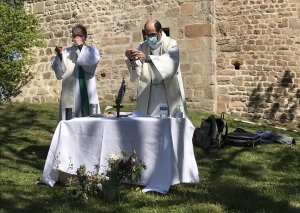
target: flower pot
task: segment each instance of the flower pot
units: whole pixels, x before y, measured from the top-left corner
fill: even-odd
[[[77,176],[72,174],[64,173],[66,172],[59,171],[59,177],[58,181],[63,185],[65,185],[68,181],[69,178],[77,178]]]
[[[120,186],[113,186],[105,184],[103,184],[102,187],[104,199],[105,201],[111,203],[111,202],[115,202],[119,201],[120,193]]]

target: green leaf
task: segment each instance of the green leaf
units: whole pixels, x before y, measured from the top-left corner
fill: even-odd
[[[23,1],[5,1],[0,1],[0,32],[1,36],[0,43],[0,85],[2,89],[0,92],[6,99],[17,96],[21,92],[21,88],[31,80],[34,75],[29,68],[33,63],[33,58],[34,54],[33,47],[45,47],[45,36],[42,31],[38,26],[39,21],[34,14],[31,14],[24,10],[23,5]]]

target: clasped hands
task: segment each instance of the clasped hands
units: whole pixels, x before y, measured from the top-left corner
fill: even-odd
[[[130,60],[135,60],[139,59],[141,61],[146,61],[147,57],[143,52],[138,50],[128,49],[127,51],[126,49],[125,56]]]

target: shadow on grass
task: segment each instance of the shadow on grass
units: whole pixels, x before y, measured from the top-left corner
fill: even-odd
[[[299,194],[300,188],[300,178],[298,168],[300,168],[300,160],[299,149],[294,146],[292,148],[281,144],[263,144],[258,147],[253,148],[225,146],[222,150],[205,151],[195,146],[195,154],[199,167],[201,183],[200,191],[190,197],[196,197],[201,202],[218,203],[225,207],[226,211],[233,212],[300,212],[299,208],[290,205],[290,200],[296,202],[300,198]],[[180,193],[173,188],[172,192],[177,191],[174,193]],[[251,158],[247,159],[251,154]]]
[[[11,180],[9,174],[1,174],[1,203],[0,212],[18,213],[23,212],[37,213],[44,212],[108,212],[177,212],[273,212],[288,212],[293,213],[299,212],[299,207],[292,206],[288,201],[299,199],[299,189],[300,178],[299,174],[300,162],[299,148],[295,146],[290,148],[280,144],[263,144],[256,148],[226,147],[220,150],[205,151],[197,147],[194,148],[201,182],[197,184],[195,183],[173,185],[167,195],[162,195],[155,192],[143,194],[135,191],[129,186],[125,187],[121,192],[121,203],[107,204],[100,198],[91,198],[88,205],[82,205],[77,203],[68,195],[67,188],[58,184],[53,187],[42,185],[34,185],[35,180],[31,179],[29,184],[17,179]],[[57,122],[57,109],[49,109],[45,104],[37,109],[30,106],[14,105],[0,116],[1,129],[0,140],[1,159],[0,164],[1,170],[16,174],[22,169],[24,173],[18,178],[31,178],[38,175],[32,173],[41,174],[44,166],[50,144]],[[21,167],[30,167],[29,171]],[[200,120],[198,116],[196,121]]]
[[[8,160],[16,161],[18,164],[30,166],[37,169],[43,169],[42,161],[44,162],[46,158],[50,143],[52,137],[57,123],[57,111],[52,113],[49,109],[53,108],[54,104],[50,105],[45,104],[36,106],[28,104],[8,104],[3,105],[5,106],[0,113],[0,124],[1,122],[0,136],[1,146],[0,144],[1,158],[3,160]],[[1,168],[8,166],[1,161]]]

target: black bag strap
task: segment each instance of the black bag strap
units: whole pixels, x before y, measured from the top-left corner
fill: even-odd
[[[222,142],[223,144],[226,139],[228,132],[228,128],[227,121],[225,119],[224,113],[225,114],[223,111],[221,114],[221,118],[224,120],[225,124],[225,132],[224,136],[222,140]]]

